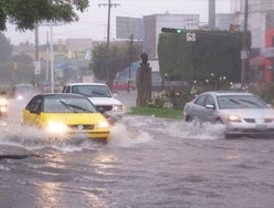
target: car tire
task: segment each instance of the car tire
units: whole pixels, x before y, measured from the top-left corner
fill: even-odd
[[[225,133],[225,139],[236,139],[240,137],[240,135],[234,134],[229,134]]]
[[[219,118],[218,117],[215,121],[215,124],[223,124],[223,121]]]
[[[185,120],[187,122],[192,122],[194,120],[190,117],[192,116],[186,115]]]

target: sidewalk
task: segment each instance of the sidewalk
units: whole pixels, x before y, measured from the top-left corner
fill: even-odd
[[[117,91],[116,94],[117,94],[116,98],[122,102],[126,109],[128,109],[133,106],[136,106],[137,92],[138,91],[129,91],[131,92],[123,91]]]

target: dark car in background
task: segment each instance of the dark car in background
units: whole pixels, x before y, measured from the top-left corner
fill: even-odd
[[[18,100],[28,99],[29,98],[36,94],[38,94],[40,91],[31,84],[29,83],[19,83],[21,84],[17,84],[12,88],[11,95],[12,97]]]

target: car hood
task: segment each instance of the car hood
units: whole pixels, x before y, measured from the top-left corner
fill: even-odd
[[[88,124],[97,124],[102,121],[106,121],[105,117],[104,117],[99,113],[57,113],[42,113],[41,116],[44,123],[47,123],[48,121],[61,122],[67,125],[74,125],[83,124],[81,125]]]
[[[121,102],[116,99],[112,97],[88,97],[92,102],[93,104],[97,106],[98,105],[121,105]]]
[[[233,115],[240,116],[242,118],[274,118],[274,110],[270,108],[266,108],[262,109],[233,109],[221,110],[221,114],[228,116],[229,115]]]

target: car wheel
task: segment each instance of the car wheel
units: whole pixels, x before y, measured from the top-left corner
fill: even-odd
[[[225,133],[225,139],[236,139],[240,137],[240,135],[234,134],[229,134]]]
[[[192,122],[193,119],[190,117],[192,116],[186,115],[185,120],[187,122]]]
[[[215,122],[215,124],[223,124],[223,121],[219,118],[217,118]]]

